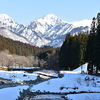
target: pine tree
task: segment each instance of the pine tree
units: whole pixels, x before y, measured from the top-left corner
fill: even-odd
[[[69,33],[70,34],[67,34],[65,41],[64,41],[62,46],[60,50],[59,57],[59,63],[61,68],[64,69],[68,69],[69,66],[70,68],[71,59],[71,55],[70,57],[71,53],[71,49],[73,36]]]
[[[89,37],[87,44],[87,49],[85,55],[85,61],[89,63],[88,68],[89,75],[90,74],[94,73],[93,72],[93,65],[95,65],[95,56],[96,50],[95,52],[96,48],[95,46],[96,40],[96,27],[95,29],[96,22],[95,18],[93,18],[91,26],[91,29]]]
[[[96,34],[97,32],[96,37],[96,44],[95,42],[96,49],[95,52],[96,50],[95,57],[95,64],[97,67],[97,71],[99,69],[100,71],[100,25],[98,25],[97,30]]]
[[[80,34],[72,36],[73,35],[68,34],[66,37],[65,41],[64,41],[62,46],[60,50],[59,57],[59,61],[61,69],[62,68],[68,69],[69,68],[72,70],[85,63],[84,58],[84,56],[86,49],[87,42],[88,38],[88,34],[85,33],[83,34],[80,33]]]

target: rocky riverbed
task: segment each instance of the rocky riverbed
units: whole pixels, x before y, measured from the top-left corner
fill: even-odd
[[[11,79],[12,80],[1,79],[1,86],[3,85],[2,89],[0,91],[0,95],[3,95],[3,99],[1,100],[8,100],[8,98],[11,100],[47,100],[83,100],[88,100],[87,98],[89,98],[89,100],[95,100],[99,100],[100,92],[100,77],[86,74],[80,74],[81,67],[74,71],[62,71],[59,73],[63,75],[62,76],[58,78],[56,73],[52,75],[51,75],[51,71],[47,71],[50,72],[50,73],[45,73],[42,71],[43,72],[38,71],[40,72],[31,73],[33,74],[18,72],[1,72],[1,76],[5,78]],[[15,87],[10,87],[13,86]],[[13,92],[13,96],[12,94]],[[84,66],[85,68],[85,65]]]
[[[27,85],[29,86],[38,84],[39,83],[43,82],[49,79],[45,79],[41,78],[38,76],[36,80],[25,81],[21,81],[13,82],[12,80],[8,79],[0,78],[0,89],[5,88],[18,86]]]
[[[20,96],[16,99],[19,100],[66,100],[62,97],[65,97],[63,95],[53,94],[48,94],[44,93],[40,94],[39,91],[34,93],[30,91],[30,90],[32,86],[43,82],[48,80],[48,78],[44,79],[39,76],[38,76],[36,80],[32,81],[33,80],[27,81],[20,82],[22,81],[15,82],[11,81],[13,80],[8,79],[0,78],[0,89],[2,89],[12,87],[22,86],[26,85],[30,88],[24,90],[24,88],[22,92],[20,92]],[[49,77],[49,79],[53,78],[54,77]],[[45,76],[46,78],[46,75]]]

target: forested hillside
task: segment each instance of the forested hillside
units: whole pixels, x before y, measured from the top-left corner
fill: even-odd
[[[22,43],[18,41],[14,41],[10,39],[4,37],[0,35],[0,51],[9,50],[10,53],[19,55],[23,56],[27,56],[31,55],[35,56],[42,50],[38,47],[32,46],[28,44]]]
[[[90,34],[86,33],[79,33],[78,35],[74,35],[74,36],[70,34],[67,35],[65,41],[64,41],[62,46],[60,50],[59,57],[59,63],[61,68],[63,69],[67,69],[67,70],[71,69],[72,70],[83,64],[87,62],[88,64],[88,70],[89,74],[98,74],[98,70],[100,70],[100,13],[98,13],[97,18],[94,17],[92,21],[91,26]]]
[[[98,74],[98,70],[100,70],[100,13],[98,13],[97,18],[94,17],[92,22],[90,34],[89,39],[87,43],[86,57],[86,61],[89,63],[88,68],[89,73],[92,74]]]
[[[18,66],[36,66],[48,69],[56,69],[59,63],[58,61],[59,53],[59,48],[54,48],[49,46],[45,46],[41,48],[29,45],[29,44],[22,43],[17,41],[14,41],[10,39],[6,38],[2,36],[0,36],[0,66],[13,66],[17,65]]]
[[[67,69],[67,70],[71,69],[72,70],[85,63],[84,59],[85,55],[86,48],[87,46],[87,42],[89,34],[87,33],[79,33],[78,35],[74,35],[74,36],[69,33],[66,37],[65,41],[64,41],[62,46],[60,50],[59,57],[59,63],[61,68],[63,69]]]
[[[46,48],[44,49],[38,54],[38,58],[41,60],[44,59],[42,60],[46,61],[45,69],[46,68],[47,69],[51,69],[58,70],[59,68],[59,54],[60,48],[53,48],[49,47],[47,50]],[[45,51],[45,49],[46,49],[46,50]]]

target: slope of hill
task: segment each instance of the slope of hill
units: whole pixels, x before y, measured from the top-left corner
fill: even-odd
[[[9,50],[10,53],[12,54],[23,55],[24,56],[35,55],[33,56],[37,55],[38,51],[39,53],[41,49],[38,47],[32,46],[29,44],[23,43],[18,41],[14,41],[8,38],[6,38],[0,35],[0,51]],[[9,35],[8,34],[8,36],[9,36]],[[21,40],[21,37],[20,38]],[[22,39],[23,39],[23,38],[22,37]]]
[[[7,38],[17,41],[19,41],[23,43],[31,44],[27,39],[22,36],[19,35],[3,27],[0,27],[0,35]]]

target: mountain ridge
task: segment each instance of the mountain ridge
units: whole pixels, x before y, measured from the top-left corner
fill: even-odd
[[[55,14],[50,14],[46,15],[41,18],[35,20],[31,22],[24,25],[18,23],[12,19],[12,18],[5,14],[0,14],[0,28],[1,26],[6,28],[26,38],[31,43],[35,44],[35,46],[41,47],[45,45],[49,45],[55,47],[60,47],[63,42],[66,36],[66,34],[70,33],[73,34],[81,32],[88,31],[90,27],[89,24],[91,23],[88,19],[87,21],[85,20],[78,22],[74,21],[76,22],[69,23],[65,21],[64,21],[60,18],[59,17],[54,15]],[[83,25],[82,27],[82,23],[83,21]],[[81,26],[78,26],[79,25]],[[59,44],[61,45],[58,45]]]
[[[6,38],[13,39],[11,40],[17,41],[28,44],[33,45],[35,45],[31,43],[24,37],[11,31],[12,30],[9,30],[4,27],[0,27],[0,35]]]

